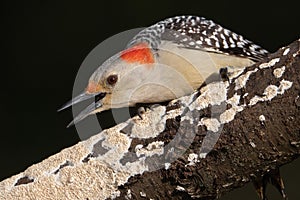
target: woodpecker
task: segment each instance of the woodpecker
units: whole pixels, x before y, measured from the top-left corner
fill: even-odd
[[[80,102],[90,98],[95,98],[95,101],[80,113],[69,125],[72,125],[80,121],[89,115],[113,108],[118,108],[128,106],[134,106],[138,103],[154,103],[168,101],[191,93],[195,90],[213,74],[218,73],[220,68],[229,67],[245,67],[251,65],[260,60],[268,55],[268,51],[239,35],[213,22],[202,17],[194,16],[176,16],[161,21],[143,30],[133,37],[124,50],[114,55],[99,66],[89,79],[86,89],[80,94],[64,105],[59,111]]]

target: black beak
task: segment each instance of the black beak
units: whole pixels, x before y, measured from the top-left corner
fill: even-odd
[[[84,92],[74,98],[70,101],[65,104],[59,109],[58,108],[58,112],[63,110],[78,103],[88,99],[95,98],[95,102],[94,102],[91,104],[76,116],[73,121],[71,121],[67,127],[69,127],[77,123],[86,117],[91,114],[93,114],[93,110],[94,111],[102,106],[102,104],[101,100],[105,97],[106,93],[101,92],[93,94],[89,94]]]

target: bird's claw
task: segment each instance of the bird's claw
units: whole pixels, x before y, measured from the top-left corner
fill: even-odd
[[[144,107],[139,107],[137,113],[137,114],[142,121],[143,119],[142,115],[146,112],[146,108]]]
[[[288,200],[288,198],[285,192],[284,185],[283,181],[280,175],[279,168],[274,168],[276,169],[272,169],[267,173],[260,177],[257,177],[253,180],[253,184],[257,193],[261,200],[267,200],[266,191],[266,187],[268,183],[271,183],[280,193],[284,200]]]
[[[137,111],[137,114],[141,120],[143,120],[143,116],[147,110],[148,109],[152,111],[158,106],[160,106],[160,104],[150,104],[152,105],[148,105],[140,106]]]

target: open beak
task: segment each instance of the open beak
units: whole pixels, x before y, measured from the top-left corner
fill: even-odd
[[[75,97],[70,101],[65,104],[59,109],[58,108],[58,112],[63,110],[78,103],[88,99],[95,98],[95,101],[87,107],[75,117],[73,121],[72,121],[68,124],[67,128],[77,123],[85,118],[89,115],[94,113],[95,110],[99,108],[103,105],[101,101],[105,96],[107,94],[102,92],[96,93],[88,93],[84,92]]]

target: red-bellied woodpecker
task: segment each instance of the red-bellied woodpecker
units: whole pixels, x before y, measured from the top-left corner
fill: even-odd
[[[96,97],[96,101],[82,111],[74,120],[71,124],[76,123],[91,114],[114,108],[129,106],[133,106],[137,103],[153,103],[171,100],[178,97],[192,93],[196,89],[211,75],[219,72],[219,69],[229,66],[234,67],[245,67],[250,65],[264,57],[269,53],[266,50],[237,34],[230,31],[211,21],[201,17],[193,16],[178,16],[163,20],[139,32],[129,43],[125,50],[115,55],[103,63],[91,76],[85,91],[63,106],[60,110],[64,109],[76,103],[80,102],[89,98]]]

